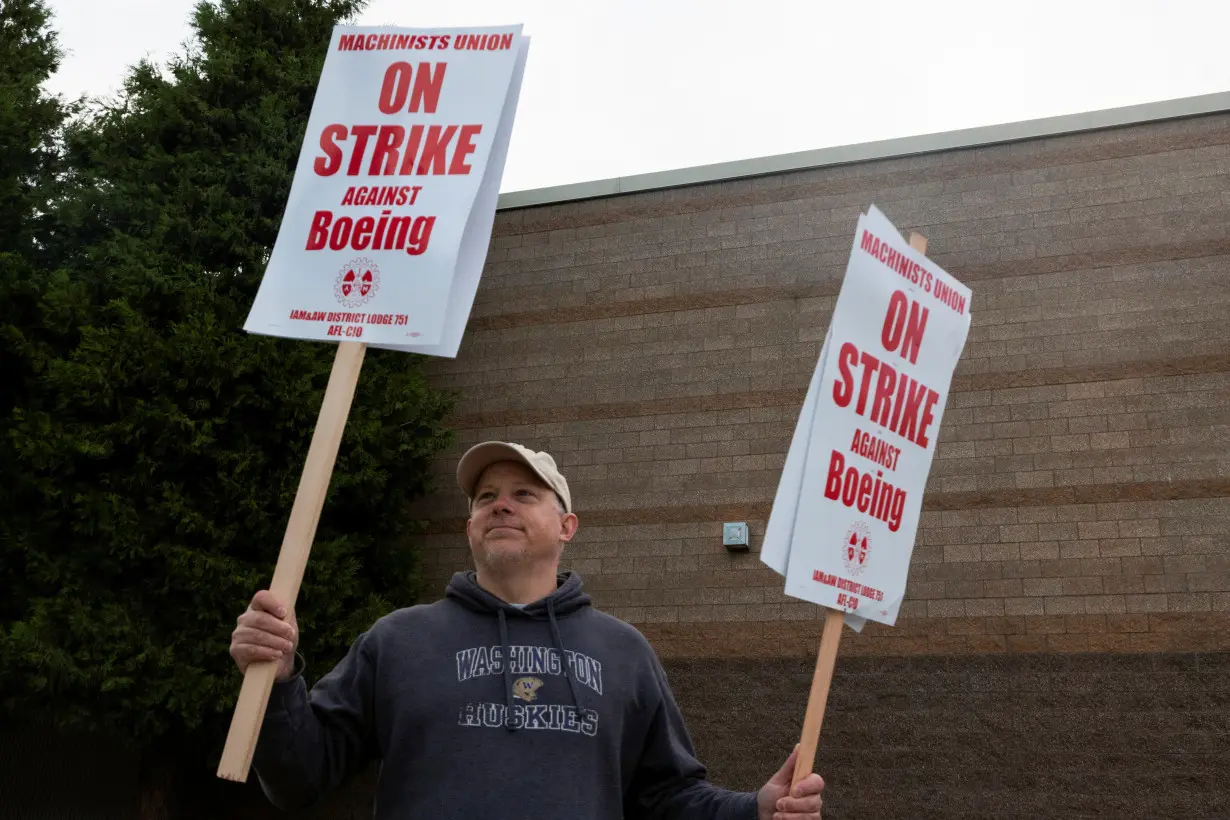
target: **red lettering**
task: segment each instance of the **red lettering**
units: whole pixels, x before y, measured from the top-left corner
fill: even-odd
[[[853,376],[850,370],[850,365],[857,363],[859,354],[856,345],[846,341],[841,347],[838,356],[838,362],[840,377],[834,384],[833,392],[834,402],[840,407],[848,406],[853,396]]]
[[[446,174],[446,150],[457,130],[457,126],[453,125],[445,127],[433,125],[428,128],[427,138],[417,170],[417,174],[422,175],[429,172],[436,175]]]
[[[926,386],[914,380],[909,380],[906,399],[901,428],[895,431],[909,440],[917,443],[919,414],[924,399],[929,392]]]
[[[369,215],[361,218],[356,222],[353,236],[352,247],[357,250],[364,250],[368,247],[375,224],[375,219]]]
[[[895,291],[890,299],[890,303],[882,328],[882,345],[890,352],[900,349],[900,355],[916,364],[929,313],[928,309],[909,299],[903,291]]]
[[[826,498],[833,500],[837,500],[840,496],[841,492],[842,476],[845,464],[843,456],[837,451],[833,450],[832,452],[829,471],[826,480],[824,493]]]
[[[446,70],[446,63],[433,63],[419,62],[416,72],[408,62],[399,61],[390,65],[385,73],[379,98],[379,106],[382,113],[391,114],[400,113],[409,98],[408,112],[418,112],[422,109],[429,113],[436,112]]]
[[[861,512],[866,512],[869,505],[873,482],[870,473],[863,473],[858,483],[857,509]]]
[[[393,175],[399,156],[398,146],[405,140],[405,129],[399,125],[385,125],[380,127],[368,172],[369,175]]]
[[[471,166],[465,163],[465,157],[477,149],[472,140],[482,129],[482,125],[463,125],[460,130],[458,141],[448,173],[462,175],[470,173]]]
[[[328,228],[332,218],[332,211],[318,211],[314,214],[305,249],[311,251],[323,249],[328,236]]]
[[[355,145],[347,171],[347,175],[352,176],[358,175],[367,146],[368,139],[377,132],[377,127],[373,125],[356,125],[351,130],[351,134],[356,138]]]
[[[910,360],[911,364],[916,364],[930,309],[924,307],[920,308],[919,302],[911,301],[909,318],[907,324],[903,341],[901,355]]]
[[[438,63],[434,64],[436,71],[432,72],[432,64],[423,62],[419,64],[410,101],[409,112],[418,112],[421,106],[427,113],[435,113],[438,104],[446,69],[446,63]]]
[[[898,432],[908,386],[912,380],[907,376],[903,376],[899,381],[897,395],[893,405],[893,412],[889,427],[894,433]]]
[[[347,130],[345,126],[338,124],[331,124],[322,130],[320,138],[320,146],[326,156],[316,158],[314,162],[314,172],[320,176],[331,176],[339,169],[343,158],[343,153],[336,143],[338,139],[343,140],[347,139]]]
[[[399,61],[393,63],[386,69],[378,99],[378,106],[382,113],[392,115],[400,112],[405,103],[409,93],[413,70],[409,62]]]
[[[414,164],[422,138],[424,129],[422,125],[413,125],[411,128],[409,138],[404,152],[402,165],[399,171],[399,175],[408,175],[412,173]]]
[[[925,448],[928,444],[927,429],[934,420],[933,413],[933,409],[938,400],[939,396],[936,391],[928,389],[927,397],[920,422],[917,436],[915,440],[919,445]]]
[[[864,368],[859,397],[856,407],[856,411],[860,416],[865,413],[870,384],[873,377],[880,364],[879,360],[869,353],[863,351],[861,359]]]
[[[893,352],[898,348],[904,328],[907,310],[908,299],[902,291],[898,290],[894,292],[890,298],[889,306],[882,325],[881,342],[886,351]]]
[[[861,249],[869,253],[872,253],[872,247],[874,242],[876,241],[874,236],[868,231],[864,229],[860,245]]]
[[[842,502],[847,506],[853,506],[855,502],[859,481],[859,474],[858,469],[852,466],[847,468],[844,479],[844,483],[842,491]]]
[[[341,250],[345,248],[349,239],[350,233],[353,226],[353,220],[349,217],[339,217],[333,224],[329,240],[329,247],[334,250]]]
[[[876,387],[875,398],[872,405],[870,417],[873,422],[882,426],[887,426],[891,404],[891,397],[896,383],[897,373],[890,365],[884,364],[880,371]]]

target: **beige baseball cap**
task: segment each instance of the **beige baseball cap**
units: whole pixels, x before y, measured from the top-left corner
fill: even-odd
[[[567,512],[572,512],[570,491],[566,480],[559,470],[553,457],[545,452],[536,452],[517,443],[489,441],[472,446],[461,458],[457,468],[457,479],[460,487],[468,498],[472,500],[475,487],[484,470],[493,464],[502,461],[515,461],[525,464],[559,496]]]

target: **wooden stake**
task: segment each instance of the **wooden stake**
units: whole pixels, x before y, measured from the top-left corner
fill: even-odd
[[[812,773],[825,709],[835,664],[844,621],[844,613],[830,608],[827,612],[802,731],[796,764],[792,779],[792,787]],[[909,246],[925,255],[928,243],[926,237],[913,231],[909,238]]]
[[[844,622],[844,613],[838,610],[828,609],[819,649],[792,782],[792,787],[812,773],[823,718]]]
[[[366,344],[359,342],[340,342],[337,351],[270,587],[270,591],[289,610],[293,609],[303,577],[366,350]],[[217,773],[217,777],[239,782],[246,782],[252,759],[277,669],[276,661],[250,664],[246,671]]]

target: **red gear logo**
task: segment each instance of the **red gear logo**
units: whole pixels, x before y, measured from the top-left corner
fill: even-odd
[[[869,528],[864,522],[860,521],[853,524],[846,534],[842,549],[842,555],[847,571],[853,576],[861,575],[866,568],[871,545]]]
[[[334,294],[339,303],[348,308],[360,307],[370,301],[379,289],[380,276],[378,267],[371,259],[359,258],[351,261],[340,270],[335,281]]]

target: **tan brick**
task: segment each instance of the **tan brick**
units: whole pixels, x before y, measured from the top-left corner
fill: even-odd
[[[1169,611],[1185,613],[1208,612],[1211,608],[1211,602],[1209,593],[1201,593],[1173,594],[1167,596]]]
[[[1132,593],[1141,594],[1146,592],[1143,576],[1135,575],[1121,575],[1103,577],[1103,591],[1109,595],[1121,595],[1125,593]]]
[[[1126,601],[1124,595],[1114,594],[1086,596],[1085,601],[1085,611],[1090,614],[1121,614],[1126,612]]]
[[[959,600],[932,600],[927,602],[927,609],[928,617],[935,618],[945,618],[964,617],[966,613],[964,602]]]
[[[1022,583],[1020,579],[995,579],[984,581],[984,594],[988,597],[1003,598],[1020,597],[1022,594]]]
[[[1027,561],[1048,561],[1051,559],[1059,558],[1059,545],[1053,541],[1039,541],[1031,543],[1022,543],[1020,548],[1021,552],[1021,558]]]
[[[972,617],[985,617],[1002,616],[1006,614],[1003,600],[998,598],[985,598],[985,599],[966,600],[966,610],[968,615]]]
[[[1129,446],[1129,438],[1127,432],[1105,432],[1103,433],[1092,433],[1089,437],[1089,444],[1091,449],[1125,448]]]
[[[1187,575],[1186,591],[1193,592],[1225,592],[1230,591],[1230,572],[1210,572],[1206,573],[1192,573]]]
[[[1063,619],[1044,615],[1039,616],[1026,616],[1026,630],[1027,634],[1062,634],[1066,632],[1066,626]]]
[[[1009,616],[1044,615],[1044,598],[1021,598],[1008,598],[1004,600],[1005,614]]]
[[[1142,558],[1125,558],[1121,559],[1124,574],[1143,575],[1159,574],[1164,573],[1165,569],[1162,558],[1157,557],[1146,557]]]
[[[976,561],[981,559],[981,548],[976,544],[968,545],[948,545],[944,547],[944,561],[949,563],[958,562]]]
[[[1129,595],[1125,595],[1126,612],[1131,613],[1140,613],[1163,612],[1167,611],[1167,595],[1161,594]]]
[[[1188,585],[1187,580],[1188,576],[1183,574],[1166,574],[1144,576],[1144,588],[1147,593],[1163,593],[1170,592],[1179,593],[1186,592]]]
[[[1059,541],[1059,555],[1061,559],[1095,558],[1100,556],[1099,542],[1092,540],[1080,540],[1076,541]]]
[[[1023,594],[1028,597],[1047,596],[1057,596],[1063,594],[1063,579],[1057,578],[1023,578],[1022,583]]]
[[[1018,525],[1007,525],[999,527],[999,535],[1002,542],[1009,543],[1013,542],[1038,541],[1038,526],[1034,524],[1020,524]]]
[[[999,561],[1018,560],[1023,557],[1021,553],[1021,547],[1015,544],[984,544],[981,548],[981,556],[983,561]]]
[[[1062,590],[1064,595],[1097,595],[1103,593],[1103,578],[1099,576],[1088,576],[1084,577],[1061,577]]]
[[[1079,597],[1061,596],[1045,599],[1045,611],[1047,615],[1077,615],[1085,613],[1084,598]]]
[[[1047,540],[1051,541],[1060,540],[1069,540],[1081,537],[1078,533],[1078,525],[1074,522],[1064,522],[1062,523],[1050,523],[1038,525],[1038,538],[1042,540]]]
[[[1091,521],[1078,523],[1078,534],[1080,539],[1113,539],[1119,537],[1118,523],[1113,521]]]

